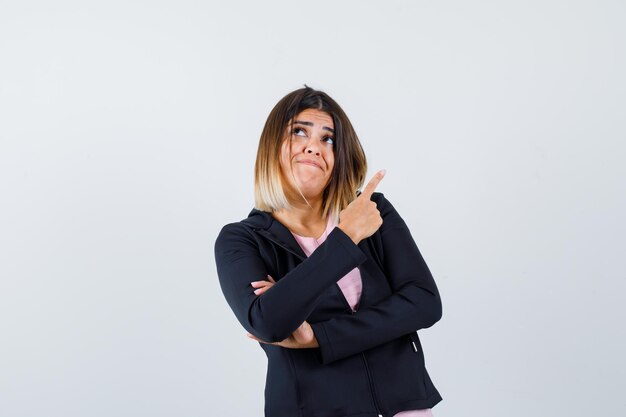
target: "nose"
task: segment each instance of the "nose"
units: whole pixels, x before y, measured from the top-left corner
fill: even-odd
[[[317,140],[313,137],[311,137],[306,143],[304,152],[307,154],[314,154],[319,156],[320,154],[319,144],[319,140]]]

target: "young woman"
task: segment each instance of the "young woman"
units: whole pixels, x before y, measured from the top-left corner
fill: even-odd
[[[226,300],[241,324],[265,351],[268,361],[265,395],[265,416],[270,417],[412,417],[432,416],[430,408],[442,400],[426,369],[417,330],[431,326],[441,318],[442,308],[437,286],[404,221],[383,194],[375,191],[385,172],[380,170],[359,193],[367,170],[365,155],[350,121],[336,102],[323,92],[306,87],[290,93],[280,100],[271,112],[261,135],[255,167],[255,206],[246,219],[225,225],[215,241],[215,256],[220,284]]]

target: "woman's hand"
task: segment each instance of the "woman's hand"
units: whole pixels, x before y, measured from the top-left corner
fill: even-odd
[[[270,281],[257,281],[251,282],[251,287],[256,288],[254,292],[257,295],[261,295],[274,285],[275,283],[274,279],[269,275],[267,275]]]
[[[338,227],[352,239],[355,244],[375,233],[379,229],[383,222],[382,218],[375,202],[370,199],[372,195],[379,183],[385,175],[386,170],[380,170],[374,176],[364,188],[362,193],[345,208],[340,213],[340,217]]]
[[[300,327],[286,339],[280,342],[274,342],[272,343],[264,341],[249,333],[246,333],[248,337],[262,343],[271,344],[288,348],[315,348],[320,346],[310,325],[307,321],[304,321]]]
[[[288,348],[312,348],[319,347],[318,343],[312,328],[308,322],[304,321],[296,331],[286,339],[280,342],[271,343],[264,341],[249,333],[246,333],[248,337],[262,343],[271,344]],[[268,274],[269,281],[256,281],[251,283],[252,287],[257,289],[253,292],[257,295],[261,295],[274,285],[275,283],[274,279]]]

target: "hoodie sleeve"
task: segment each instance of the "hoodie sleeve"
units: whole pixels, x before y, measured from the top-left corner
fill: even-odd
[[[215,258],[220,285],[227,302],[244,328],[250,333],[267,342],[279,342],[290,336],[310,315],[322,294],[330,286],[367,259],[365,253],[337,226],[329,233],[326,240],[308,257],[276,282],[271,289],[258,298],[250,282],[267,279],[268,273],[253,234],[241,223],[230,223],[223,227],[215,242]]]
[[[393,294],[377,304],[360,309],[350,316],[341,316],[325,321],[311,324],[319,344],[322,362],[326,364],[363,351],[423,328],[430,327],[442,317],[442,304],[436,284],[406,224],[392,205],[381,193],[377,205],[383,219],[380,231],[383,248],[385,273],[391,285]]]

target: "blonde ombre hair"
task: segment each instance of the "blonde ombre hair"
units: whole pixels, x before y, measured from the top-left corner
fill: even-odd
[[[305,87],[289,93],[278,102],[268,116],[260,138],[254,172],[255,208],[262,211],[270,212],[292,208],[284,192],[280,161],[281,148],[284,140],[290,140],[290,135],[286,133],[292,130],[292,123],[296,115],[307,109],[315,109],[325,112],[332,118],[334,126],[334,165],[329,183],[323,192],[322,214],[325,219],[328,214],[338,221],[340,212],[357,197],[356,191],[363,186],[367,169],[366,157],[356,133],[346,114],[336,102],[324,92],[309,87]],[[306,200],[300,191],[302,198]]]

